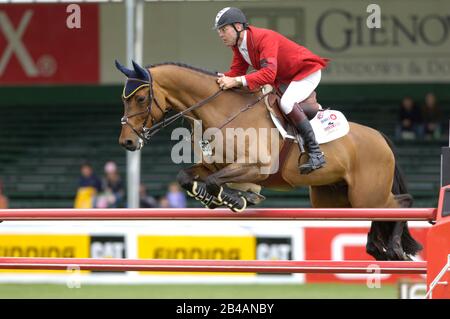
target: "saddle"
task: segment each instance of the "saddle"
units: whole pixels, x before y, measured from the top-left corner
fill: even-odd
[[[288,132],[292,130],[291,126],[285,114],[281,110],[280,106],[280,102],[282,94],[279,90],[275,90],[271,85],[265,85],[262,89],[262,94],[268,94],[264,99],[266,107],[271,114],[280,121],[283,126]],[[316,115],[319,110],[322,109],[316,98],[316,93],[314,90],[307,98],[299,103],[308,119],[308,120],[312,120]]]

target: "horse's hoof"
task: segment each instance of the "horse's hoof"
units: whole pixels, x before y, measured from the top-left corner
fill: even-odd
[[[404,257],[405,259],[403,260],[408,261],[414,261],[414,259],[409,255],[405,253]]]
[[[388,260],[384,252],[382,252],[375,247],[370,247],[372,248],[366,248],[366,253],[373,257],[375,260],[379,261],[383,261]]]
[[[387,257],[388,255],[388,260],[399,261],[408,261],[406,253],[402,250],[403,249],[398,247],[396,248],[388,248],[386,252]]]
[[[262,195],[257,193],[251,192],[244,192],[244,194],[243,194],[248,203],[249,204],[253,205],[257,205],[259,204],[266,199],[265,196]]]

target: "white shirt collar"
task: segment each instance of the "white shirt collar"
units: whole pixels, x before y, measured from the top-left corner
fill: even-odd
[[[248,51],[247,44],[247,30],[244,30],[243,40],[239,46],[239,50],[241,54],[246,61],[249,65],[252,65],[251,62]]]

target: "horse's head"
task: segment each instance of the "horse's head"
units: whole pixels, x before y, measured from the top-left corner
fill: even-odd
[[[121,120],[122,128],[118,143],[130,151],[140,150],[144,146],[144,141],[149,139],[152,134],[150,128],[162,118],[168,112],[167,108],[162,108],[158,101],[165,100],[164,96],[158,96],[163,94],[155,91],[152,77],[150,71],[140,66],[133,60],[133,69],[128,69],[122,65],[116,60],[116,68],[128,77],[123,90],[122,97],[124,105],[124,115]],[[153,112],[156,107],[157,111]]]

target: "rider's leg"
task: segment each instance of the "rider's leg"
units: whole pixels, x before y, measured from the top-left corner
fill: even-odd
[[[299,103],[306,99],[314,90],[320,81],[321,74],[320,70],[299,81],[291,82],[281,100],[281,107],[283,111],[296,128],[302,137],[308,150],[309,158],[308,162],[299,167],[301,174],[307,174],[321,167],[325,164],[325,159],[315,138],[314,132],[308,119]]]

